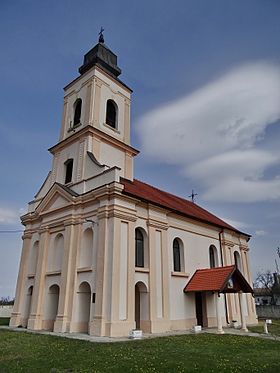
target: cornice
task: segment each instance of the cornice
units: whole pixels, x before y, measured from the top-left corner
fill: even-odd
[[[80,137],[85,137],[88,135],[95,136],[96,139],[102,140],[107,143],[111,144],[120,149],[133,156],[137,155],[139,152],[138,150],[123,142],[98,129],[89,125],[87,126],[69,136],[52,147],[48,149],[50,153],[54,155],[58,151],[62,149],[66,146],[76,142],[82,138]]]
[[[222,245],[226,246],[231,248],[235,246],[235,243],[232,241],[224,239],[221,240]]]
[[[240,250],[245,251],[243,252],[248,252],[249,251],[249,247],[246,245],[240,244],[239,246]]]
[[[169,224],[166,222],[159,221],[154,219],[149,218],[147,221],[147,226],[163,230],[167,230],[169,228]]]
[[[100,67],[95,65],[86,72],[83,74],[77,77],[69,83],[63,88],[65,92],[67,90],[74,84],[78,81],[86,76],[86,74],[92,73],[94,74],[96,69],[99,73],[100,72],[106,76],[107,78],[111,79],[118,85],[125,90],[130,94],[134,91],[130,88],[124,83],[119,79],[114,78],[113,76],[109,74],[101,68]],[[93,78],[96,78],[96,75],[91,75],[87,80],[87,81]]]

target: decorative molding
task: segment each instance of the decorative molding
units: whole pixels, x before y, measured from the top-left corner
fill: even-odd
[[[224,245],[228,247],[229,249],[235,246],[235,243],[232,241],[224,239],[221,240],[222,245]]]
[[[35,232],[36,231],[32,232],[27,232],[25,231],[22,236],[23,241],[25,239],[31,239],[33,235]]]
[[[46,276],[50,276],[61,275],[61,270],[57,270],[55,271],[50,271],[46,272]]]
[[[84,151],[85,143],[85,139],[81,139],[79,143],[79,153],[78,158],[77,175],[77,181],[80,181],[82,177],[82,167]]]
[[[137,267],[135,267],[135,272],[145,273],[149,273],[150,272],[149,268]]]
[[[239,247],[240,250],[246,252],[250,251],[249,250],[249,247],[246,245],[240,244]]]
[[[163,230],[167,230],[169,227],[169,226],[168,222],[163,222],[159,221],[149,218],[148,218],[147,222],[147,226],[150,227],[152,227]]]
[[[96,128],[88,125],[75,133],[61,141],[52,147],[48,149],[50,153],[54,154],[69,145],[77,142],[77,137],[80,138],[85,137],[89,135],[93,136],[98,139],[100,139],[106,143],[112,145],[117,148],[130,154],[133,156],[137,155],[139,152],[138,150],[126,144],[122,141],[117,139],[106,133]]]
[[[49,232],[49,226],[41,226],[40,228],[39,226],[38,232],[39,234],[43,234],[47,232]]]
[[[92,267],[81,267],[77,268],[77,273],[79,273],[92,272]]]
[[[118,218],[125,221],[130,221],[135,222],[137,219],[136,215],[133,215],[129,213],[126,213],[126,212],[114,209],[109,211],[108,212],[108,217],[113,217]]]
[[[171,274],[171,276],[178,277],[182,277],[187,278],[191,275],[189,273],[183,272],[172,271]]]

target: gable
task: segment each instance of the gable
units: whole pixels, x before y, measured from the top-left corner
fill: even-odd
[[[63,187],[56,183],[52,187],[45,196],[40,203],[36,209],[36,212],[40,213],[54,211],[58,209],[63,208],[69,206],[73,204],[73,198],[75,198],[75,196],[69,192]]]
[[[44,211],[47,211],[61,208],[62,207],[66,207],[64,206],[69,205],[69,200],[68,200],[62,196],[57,193],[56,194],[49,202],[45,208]]]

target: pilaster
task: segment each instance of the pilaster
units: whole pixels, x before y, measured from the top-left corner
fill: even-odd
[[[32,301],[30,317],[28,321],[28,329],[37,330],[42,329],[43,311],[45,292],[45,277],[47,261],[49,240],[49,229],[46,227],[39,231],[40,236],[39,243],[39,252],[37,264],[36,268],[35,281],[34,288],[32,296]]]
[[[11,315],[10,326],[17,326],[21,324],[22,310],[22,306],[24,303],[24,296],[25,296],[24,292],[27,273],[28,263],[32,234],[26,233],[22,236],[23,242],[21,256],[18,276],[17,281],[15,301],[12,313]]]
[[[95,127],[100,128],[100,114],[101,94],[101,88],[102,84],[100,80],[95,77],[94,80],[94,97],[93,104],[91,104],[92,111],[90,114],[90,124],[94,126]]]
[[[61,285],[59,297],[58,313],[54,325],[54,332],[64,332],[69,331],[71,310],[70,309],[73,302],[74,290],[74,284],[76,273],[75,269],[76,261],[77,244],[78,230],[78,226],[79,222],[77,222],[70,220],[64,223],[65,227],[65,234],[64,251],[62,267],[61,276]]]
[[[167,231],[168,225],[164,222],[159,222],[150,218],[148,221],[149,249],[150,259],[150,312],[151,332],[161,332],[170,329],[169,310],[169,277],[168,262]],[[157,249],[160,256],[160,258],[157,258]],[[157,240],[156,234],[159,235]],[[160,245],[158,249],[156,245]]]
[[[97,258],[97,262],[96,267],[98,270],[96,273],[96,295],[95,312],[93,320],[90,324],[90,335],[104,336],[106,335],[105,324],[107,320],[106,316],[107,296],[106,292],[107,286],[107,281],[108,281],[106,268],[108,263],[108,212],[106,206],[100,208],[97,216],[98,220],[98,235]]]
[[[128,231],[128,267],[127,290],[127,315],[128,321],[133,322],[131,323],[135,324],[135,228],[136,226],[135,221],[131,221],[127,224],[129,224]]]

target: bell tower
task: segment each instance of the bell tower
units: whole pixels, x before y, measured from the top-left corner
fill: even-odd
[[[52,183],[57,182],[64,184],[75,184],[114,167],[118,169],[121,177],[133,180],[133,157],[138,154],[137,150],[130,146],[130,107],[132,90],[119,79],[121,71],[117,63],[117,56],[105,45],[103,33],[101,31],[98,43],[88,52],[84,56],[83,64],[79,69],[80,76],[75,79],[65,87],[64,104],[59,143],[48,150],[54,155],[51,179]]]

